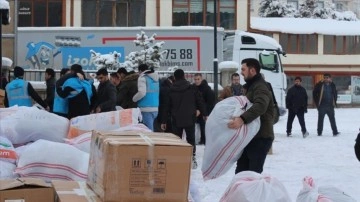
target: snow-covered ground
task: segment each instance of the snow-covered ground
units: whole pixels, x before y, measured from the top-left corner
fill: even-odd
[[[315,184],[319,186],[326,185],[332,185],[342,190],[356,200],[360,202],[360,163],[356,158],[354,152],[355,139],[359,131],[360,123],[360,108],[339,108],[334,110],[338,129],[341,134],[337,137],[333,137],[330,125],[327,116],[324,121],[324,125],[323,136],[317,136],[317,109],[310,109],[305,116],[305,122],[310,135],[304,139],[301,134],[301,129],[296,117],[293,124],[293,137],[286,137],[286,129],[287,115],[281,118],[274,128],[275,134],[275,140],[273,144],[273,154],[268,156],[266,160],[263,172],[279,179],[284,185],[293,201],[295,201],[298,194],[302,187],[302,181],[305,176],[311,176],[314,180]],[[215,202],[219,200],[234,176],[235,166],[224,175],[216,179],[203,182],[201,171],[202,158],[205,146],[197,145],[197,156],[199,165],[198,169],[192,171],[192,178],[197,182],[199,189],[202,202]]]

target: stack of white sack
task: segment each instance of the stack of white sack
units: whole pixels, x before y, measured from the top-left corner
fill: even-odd
[[[85,181],[87,178],[87,173],[89,161],[89,154],[78,149],[70,145],[64,143],[60,143],[43,140],[39,140],[31,144],[27,145],[20,154],[15,172],[22,177],[35,177],[44,179],[45,181],[56,180],[62,180]]]
[[[0,136],[0,179],[16,178],[18,176],[13,173],[16,167],[16,165],[17,155],[14,148],[12,144],[7,138]]]
[[[25,144],[29,142],[35,141],[41,139],[47,140],[55,142],[63,142],[68,132],[69,128],[69,120],[65,118],[49,112],[39,109],[35,107],[19,107],[15,106],[8,108],[0,108],[0,136],[5,137],[11,141],[13,145]]]
[[[66,139],[65,142],[66,143],[71,145],[77,148],[82,151],[89,153],[90,153],[90,148],[91,138],[92,132],[87,132],[83,134],[81,134],[81,135],[71,139]],[[128,125],[124,127],[121,127],[111,131],[135,131],[146,132],[150,132],[152,131],[143,124],[131,124],[133,125]]]
[[[288,193],[283,184],[275,178],[271,176],[267,175],[263,175],[252,171],[244,171],[235,175],[232,181],[225,192],[219,202],[239,202],[237,201],[246,202],[287,202],[291,201]]]
[[[314,182],[312,177],[308,176],[304,178],[303,183],[303,188],[299,193],[297,197],[297,202],[356,202],[356,200],[351,197],[341,190],[333,186],[321,186],[317,187]]]
[[[252,105],[248,99],[244,96],[235,96],[222,100],[221,102],[217,103],[207,120],[206,125],[206,143],[202,165],[202,172],[204,180],[214,179],[226,173],[240,157],[245,147],[257,133],[260,127],[260,117],[244,125],[239,129],[230,129],[227,125],[234,117],[238,117],[251,107]]]
[[[70,120],[70,126],[67,138],[71,139],[85,133],[93,130],[106,131],[114,130],[123,127],[134,124],[138,124],[142,117],[141,113],[139,108],[132,108],[116,111],[106,112],[81,116],[76,117]]]

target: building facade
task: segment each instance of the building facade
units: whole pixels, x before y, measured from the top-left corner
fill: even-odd
[[[214,18],[214,0],[9,0],[10,6],[10,14],[12,19],[10,25],[3,26],[2,49],[3,56],[13,58],[16,62],[16,39],[16,27],[52,27],[56,26],[71,27],[99,27],[166,26],[180,26],[184,25],[205,26],[213,26]],[[348,103],[360,102],[360,98],[352,99],[360,95],[360,84],[354,84],[360,80],[360,34],[344,35],[337,33],[332,34],[291,32],[284,33],[278,30],[264,29],[252,26],[251,18],[256,16],[259,0],[217,0],[217,24],[228,30],[233,30],[237,29],[260,33],[271,36],[279,42],[287,53],[282,62],[288,77],[288,83],[291,87],[295,76],[302,76],[304,85],[307,90],[311,101],[311,91],[314,85],[321,79],[324,72],[331,73],[339,91],[341,102]],[[358,14],[359,0],[334,0],[334,3],[342,3],[346,6],[342,9],[349,9]],[[288,2],[296,4],[298,0],[288,0]]]

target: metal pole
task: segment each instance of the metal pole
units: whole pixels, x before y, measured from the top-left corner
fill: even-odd
[[[214,68],[214,89],[215,99],[217,102],[218,98],[218,66],[217,49],[217,4],[217,0],[214,0],[214,58],[213,62]]]

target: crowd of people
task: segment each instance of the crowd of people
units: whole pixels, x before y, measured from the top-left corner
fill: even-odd
[[[78,116],[117,110],[116,106],[126,109],[138,107],[141,111],[143,124],[153,131],[158,132],[171,132],[181,138],[185,130],[187,142],[193,146],[193,168],[197,168],[195,133],[195,124],[199,123],[201,136],[199,144],[206,144],[205,131],[206,120],[217,102],[231,96],[245,95],[253,105],[239,117],[232,117],[227,126],[232,129],[237,129],[259,117],[261,121],[260,130],[244,149],[242,154],[238,161],[235,173],[247,170],[262,172],[266,157],[274,139],[273,123],[276,118],[276,100],[271,86],[260,73],[261,67],[258,59],[248,58],[242,61],[240,72],[246,84],[240,85],[240,76],[237,72],[231,75],[231,85],[225,87],[217,100],[213,91],[200,73],[196,73],[192,84],[185,77],[185,72],[181,69],[177,69],[170,77],[160,78],[157,72],[146,64],[138,65],[138,72],[132,71],[128,72],[125,68],[120,68],[115,72],[109,73],[106,68],[99,69],[96,73],[96,79],[100,82],[96,89],[91,79],[86,77],[81,65],[75,64],[68,68],[63,68],[60,73],[60,78],[56,80],[54,69],[45,69],[46,91],[46,96],[44,100],[37,94],[30,82],[23,80],[24,69],[18,66],[14,67],[14,79],[6,85],[5,102],[5,107],[17,106],[32,106],[32,99],[48,111],[70,119]],[[334,109],[337,97],[335,84],[331,80],[331,75],[324,73],[324,79],[316,85],[313,91],[313,98],[318,111],[318,135],[322,136],[324,116],[328,114],[334,137],[339,134],[336,126]],[[297,115],[304,139],[308,134],[303,116],[307,111],[308,96],[305,89],[301,85],[302,79],[296,76],[294,85],[288,90],[286,98],[286,108],[288,109],[287,136],[291,136],[293,120]]]

